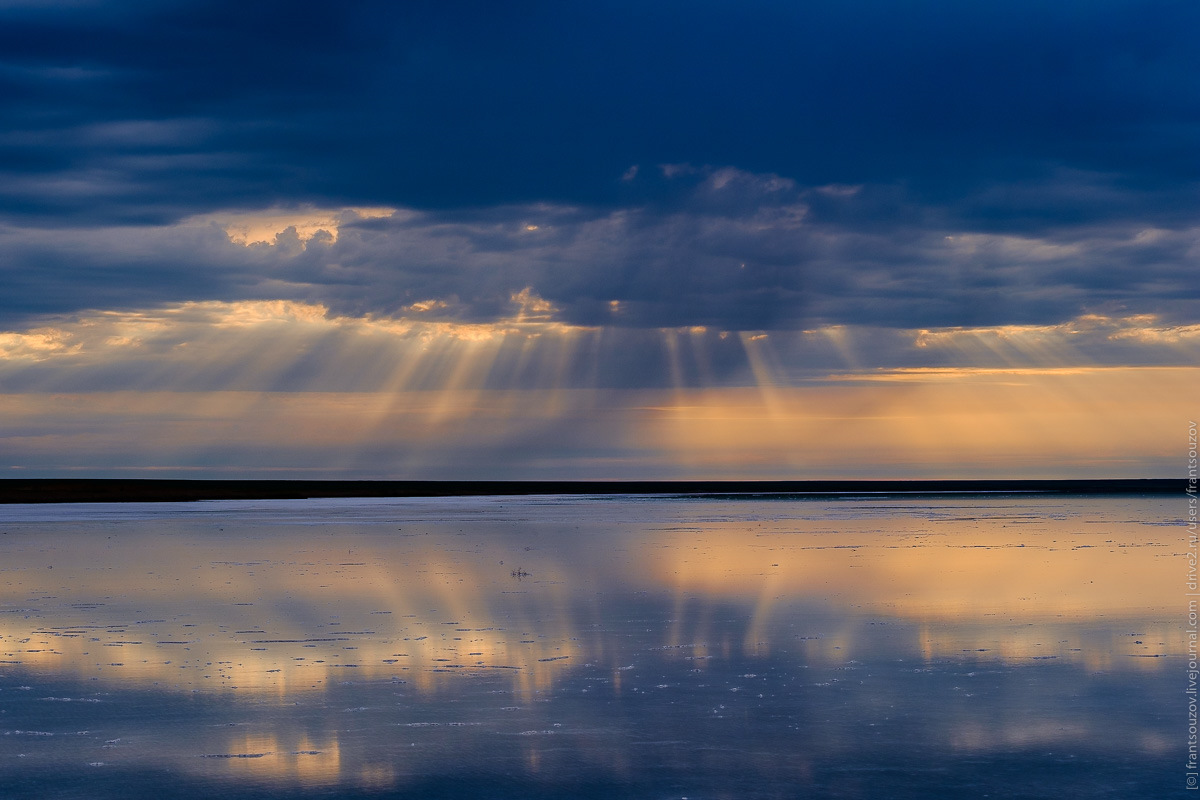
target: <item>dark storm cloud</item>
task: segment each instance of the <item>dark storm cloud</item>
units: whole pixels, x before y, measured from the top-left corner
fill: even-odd
[[[1086,314],[1157,314],[1167,323],[1194,321],[1200,231],[1109,224],[1064,226],[1032,236],[961,231],[929,211],[920,225],[889,223],[871,210],[895,202],[892,192],[841,187],[801,188],[790,180],[727,169],[688,169],[683,188],[670,203],[607,209],[541,204],[430,211],[403,210],[390,217],[365,219],[346,211],[333,233],[318,233],[304,241],[293,227],[281,230],[272,244],[236,244],[216,222],[199,217],[178,225],[81,229],[9,229],[0,232],[6,258],[2,271],[15,290],[4,302],[7,325],[18,325],[23,317],[88,308],[138,309],[188,300],[288,299],[324,305],[335,315],[489,322],[522,313],[517,297],[527,290],[554,308],[524,310],[577,325],[640,328],[702,326],[729,331],[813,328],[828,324],[907,328],[1059,323]]]
[[[0,8],[0,196],[4,320],[90,308],[128,308],[193,299],[291,298],[327,304],[337,314],[396,314],[417,300],[442,299],[455,319],[484,320],[511,314],[510,295],[530,286],[574,323],[634,326],[702,325],[749,330],[851,322],[898,327],[1057,322],[1091,310],[1187,316],[1197,205],[1200,7],[1190,2],[637,3],[426,3],[180,2],[13,3]],[[172,223],[219,209],[301,205],[383,205],[413,210],[394,218],[345,224],[337,240],[244,249],[212,226]]]
[[[1198,60],[1194,43],[1200,11],[1192,2],[1089,2],[1060,3],[858,2],[834,3],[411,3],[197,2],[18,5],[0,13],[0,60],[5,138],[2,159],[9,210],[95,217],[161,219],[215,207],[268,205],[281,199],[441,207],[536,201],[621,203],[638,190],[618,180],[629,166],[665,163],[719,164],[789,176],[805,184],[906,182],[932,203],[953,203],[967,187],[1042,176],[1057,166],[1122,175],[1135,188],[1169,189],[1197,178]]]

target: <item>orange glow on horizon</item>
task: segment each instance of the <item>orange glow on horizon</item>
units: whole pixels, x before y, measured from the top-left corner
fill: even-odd
[[[263,460],[226,460],[226,466],[243,471],[300,465],[312,459],[302,453],[324,453],[320,463],[352,464],[364,449],[392,447],[397,459],[375,464],[376,477],[403,476],[430,457],[454,459],[475,449],[537,440],[540,428],[570,421],[577,440],[571,461],[590,475],[593,451],[618,446],[649,475],[710,477],[999,476],[1061,477],[1076,474],[1104,477],[1170,475],[1159,464],[1172,464],[1200,368],[1157,368],[1051,371],[992,371],[944,370],[896,373],[813,386],[658,391],[561,388],[553,390],[496,390],[479,388],[469,375],[489,368],[498,351],[494,345],[464,344],[442,389],[413,391],[397,387],[375,392],[128,392],[0,394],[0,411],[10,468],[31,460],[69,463],[136,450],[144,467],[186,466],[191,453],[218,447],[255,448]],[[505,468],[509,478],[521,473],[519,460]],[[575,347],[564,342],[559,369]],[[619,470],[601,477],[622,478]]]
[[[512,478],[572,474],[587,478],[1068,477],[1152,477],[1176,474],[1179,428],[1200,381],[1200,366],[1097,366],[1078,356],[1077,338],[1094,334],[1104,340],[1154,342],[1184,355],[1200,340],[1190,329],[1171,328],[1152,317],[1082,317],[1066,326],[921,331],[914,334],[915,349],[981,356],[973,365],[869,368],[852,330],[835,325],[799,333],[739,331],[720,358],[742,358],[741,372],[715,374],[714,350],[727,334],[697,327],[652,330],[640,346],[661,341],[658,373],[645,376],[653,388],[606,387],[596,360],[614,330],[561,323],[556,308],[528,287],[511,295],[509,316],[488,323],[437,318],[453,304],[435,297],[415,301],[409,318],[339,317],[323,306],[290,301],[194,302],[153,310],[101,313],[0,335],[0,370],[32,370],[22,391],[0,394],[0,428],[8,469],[81,470],[205,470],[250,475],[283,471],[336,475],[350,469],[376,477],[409,477],[486,469],[486,464]],[[797,347],[817,341],[851,371],[806,371],[796,366]],[[98,376],[93,390],[66,389],[75,374]],[[106,379],[105,370],[138,378]]]

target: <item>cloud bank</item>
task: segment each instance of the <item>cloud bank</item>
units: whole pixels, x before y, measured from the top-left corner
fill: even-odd
[[[727,3],[353,3],[78,0],[0,6],[0,398],[23,421],[5,434],[12,467],[99,468],[107,451],[129,468],[299,469],[321,462],[318,411],[397,422],[398,437],[349,432],[365,475],[504,468],[525,453],[531,474],[566,462],[587,475],[745,471],[773,476],[858,468],[831,455],[862,439],[883,406],[926,421],[890,432],[892,473],[991,469],[1005,447],[957,422],[963,448],[946,437],[954,402],[978,402],[960,384],[1055,387],[1092,423],[1112,428],[1155,419],[1155,445],[1135,446],[1129,460],[1084,444],[1083,431],[1053,453],[1082,474],[1112,463],[1159,475],[1167,465],[1165,417],[1116,389],[1126,380],[1170,388],[1194,380],[1199,338],[1200,101],[1194,87],[1200,7],[1182,0],[1097,2]],[[979,412],[1028,447],[1003,462],[1020,471],[1048,463],[1029,431],[1059,429],[1054,395],[1007,395],[1008,411]],[[294,419],[312,440],[265,462],[244,448],[237,432],[265,418]],[[858,421],[831,437],[814,429],[828,390],[839,395]],[[144,392],[140,419],[70,411],[95,395],[98,408],[122,408],[121,391]],[[1117,417],[1086,411],[1085,396],[1101,385],[1128,405]],[[208,410],[176,421],[163,406],[192,404]],[[727,436],[731,430],[760,445],[763,463]]]

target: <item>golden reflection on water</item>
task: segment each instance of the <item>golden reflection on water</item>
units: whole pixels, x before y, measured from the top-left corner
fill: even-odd
[[[602,628],[609,624],[596,598],[643,594],[665,598],[670,613],[654,634],[666,658],[691,658],[699,669],[732,653],[763,659],[781,646],[809,661],[834,663],[855,658],[887,624],[909,626],[907,647],[926,659],[969,658],[1017,662],[1053,657],[1095,670],[1154,669],[1187,651],[1182,626],[1150,621],[1174,607],[1180,590],[1173,529],[1147,508],[1105,507],[1102,512],[1010,501],[977,514],[966,504],[934,503],[936,513],[915,513],[911,505],[708,505],[678,525],[595,523],[573,541],[584,549],[555,548],[553,538],[575,535],[558,529],[534,547],[520,546],[521,520],[480,532],[432,517],[407,530],[373,525],[242,526],[237,533],[187,527],[165,531],[161,525],[106,523],[80,533],[69,525],[8,525],[0,571],[0,664],[84,679],[281,697],[321,691],[339,680],[394,681],[434,696],[459,675],[502,675],[523,702],[552,689],[561,675],[589,661],[611,665],[614,690],[621,691],[620,654]],[[809,635],[782,628],[799,610],[823,609],[824,622]],[[313,760],[298,757],[273,761],[273,769],[310,769]],[[729,625],[730,607],[745,623]]]
[[[199,730],[197,741],[167,742],[153,756],[198,777],[263,785],[384,789],[412,782],[461,748],[493,749],[507,735],[527,776],[563,768],[554,734],[535,712],[552,693],[571,692],[576,728],[605,724],[610,702],[640,703],[648,684],[667,694],[690,680],[722,687],[779,669],[803,691],[837,691],[830,682],[872,663],[895,675],[950,668],[955,682],[970,682],[973,671],[1058,664],[1138,682],[1140,671],[1162,671],[1188,653],[1183,624],[1176,624],[1182,534],[1167,500],[879,500],[785,503],[655,501],[644,506],[583,501],[545,516],[532,505],[396,507],[364,522],[316,503],[306,524],[230,516],[3,523],[0,539],[0,669],[42,680],[222,698],[247,713],[237,721]],[[972,754],[1107,741],[1106,715],[1041,712],[1037,705],[1063,696],[1055,675],[1042,694],[993,696],[984,725],[970,695],[955,686],[926,699],[941,704],[937,724],[924,735],[947,749]],[[595,744],[569,750],[609,776],[633,773],[632,751]],[[1158,758],[1168,743],[1153,726],[1141,725],[1127,748]],[[822,747],[853,749],[860,743],[837,725],[819,731]],[[892,697],[885,687],[854,696],[865,714]],[[471,703],[471,686],[491,696],[491,718]],[[341,708],[343,697],[360,697],[374,706]],[[804,759],[778,769],[806,770]]]
[[[305,785],[320,786],[336,784],[342,779],[340,753],[336,732],[331,733],[328,739],[315,743],[306,733],[293,740],[284,740],[279,732],[246,732],[234,734],[229,738],[229,753],[207,754],[209,759],[219,759],[218,763],[241,777],[260,780],[301,782]]]
[[[536,604],[525,602],[527,591],[497,564],[509,584],[500,583],[467,553],[458,561],[442,547],[448,543],[397,548],[332,545],[328,533],[308,540],[289,534],[253,543],[166,536],[116,546],[78,537],[48,552],[42,547],[12,554],[5,569],[4,605],[14,613],[0,622],[5,661],[80,677],[150,683],[182,689],[209,688],[280,696],[322,690],[332,679],[397,679],[433,694],[451,672],[496,670],[510,676],[514,691],[523,696],[550,689],[555,673],[580,654],[568,619],[542,613],[545,606],[567,605],[560,586],[545,582],[536,591]]]
[[[886,519],[847,520],[803,528],[793,523],[755,523],[753,528],[731,523],[661,533],[660,548],[647,551],[652,580],[681,592],[753,602],[756,620],[776,604],[804,596],[830,598],[847,606],[866,607],[901,618],[955,620],[990,614],[1025,617],[1062,615],[1099,616],[1173,608],[1178,596],[1178,568],[1167,530],[1125,522],[1081,527],[1078,520],[1059,519],[1037,520],[1025,516],[962,520]]]

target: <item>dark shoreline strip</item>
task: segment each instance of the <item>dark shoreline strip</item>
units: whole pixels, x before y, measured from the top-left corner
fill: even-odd
[[[566,495],[651,495],[734,496],[765,499],[809,496],[1030,493],[1071,495],[1184,493],[1187,482],[1181,479],[1034,480],[720,481],[387,481],[120,479],[0,479],[0,504],[25,503],[118,502],[172,502],[210,500],[258,500],[271,499]]]

